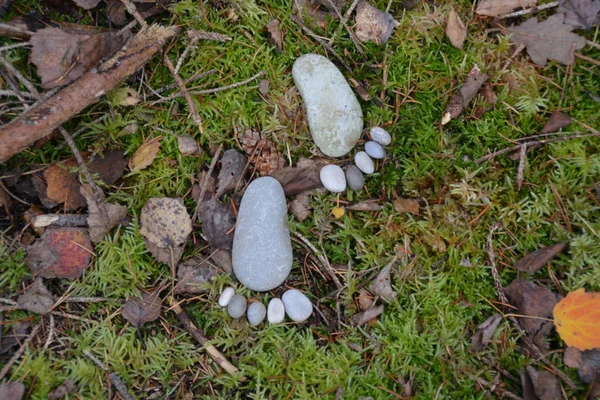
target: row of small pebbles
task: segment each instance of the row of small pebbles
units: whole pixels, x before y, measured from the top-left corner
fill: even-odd
[[[373,159],[383,159],[387,156],[384,147],[391,143],[391,135],[384,129],[380,127],[373,127],[370,131],[370,135],[372,140],[365,143],[365,150],[357,153],[354,158],[355,165],[347,166],[344,171],[340,166],[332,164],[323,167],[320,172],[320,178],[323,185],[327,190],[337,193],[343,192],[347,186],[356,191],[360,191],[364,186],[364,174],[372,174],[375,170],[375,165]]]
[[[283,322],[286,313],[290,319],[296,322],[302,322],[308,319],[312,313],[313,309],[312,303],[303,293],[296,289],[292,289],[288,290],[282,295],[282,299],[276,298],[271,299],[267,309],[261,302],[253,302],[247,306],[247,299],[240,295],[236,295],[233,288],[229,287],[223,290],[218,300],[220,307],[227,307],[228,314],[233,318],[239,318],[246,314],[249,322],[252,326],[256,326],[263,322],[266,316],[268,321],[273,324],[277,324]]]

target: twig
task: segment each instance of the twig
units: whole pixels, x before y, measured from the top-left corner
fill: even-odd
[[[174,70],[173,74],[177,75],[185,60],[185,59],[193,47],[194,49],[197,42],[197,40],[195,39],[191,39],[190,41],[184,50],[184,51],[178,59]]]
[[[86,214],[44,214],[40,215],[35,215],[32,219],[31,223],[32,227],[36,228],[55,227],[87,227],[88,223],[87,218],[90,216]]]
[[[349,27],[347,24],[347,22],[336,5],[335,4],[333,0],[327,0],[332,8],[333,8],[335,12],[340,20],[341,23],[347,31],[353,43],[359,52],[360,53],[364,55],[364,52],[361,45],[356,37],[354,33]]]
[[[72,297],[65,299],[65,302],[90,303],[94,303],[107,301],[108,299],[104,297]]]
[[[34,32],[15,26],[9,24],[1,23],[0,24],[0,32],[2,32],[2,36],[15,36],[21,38],[27,38],[31,37],[34,33]]]
[[[192,118],[194,122],[197,126],[201,134],[204,132],[202,122],[195,104],[182,79],[176,71],[174,66],[171,61],[165,53],[164,60],[167,67],[171,73],[188,104]]]
[[[218,349],[211,344],[206,336],[195,325],[190,318],[174,299],[171,295],[168,300],[172,310],[176,313],[179,320],[184,325],[186,329],[206,351],[220,367],[230,374],[234,376],[238,374],[239,370],[232,364],[220,353]],[[239,376],[239,381],[243,382],[247,379],[243,376]]]
[[[186,85],[191,82],[202,78],[208,76],[208,75],[216,73],[218,71],[215,69],[211,69],[211,70],[204,72],[198,73],[188,78],[183,81],[185,85]],[[178,86],[175,82],[174,84],[168,85],[155,90],[156,93],[159,94],[171,89],[172,89]]]
[[[147,23],[138,11],[135,5],[132,1],[128,0],[121,0],[121,1],[125,7],[128,13],[133,16],[140,25],[143,30],[147,27]]]
[[[324,253],[317,250],[308,239],[298,232],[294,232],[294,235],[306,246],[311,250],[318,259],[322,265],[321,269],[324,269],[331,278],[336,286],[337,289],[341,289],[343,286],[334,272],[332,267]]]
[[[557,1],[545,4],[513,12],[497,17],[500,19],[512,18],[513,17],[521,16],[536,12],[551,8],[556,7],[559,5],[559,1]]]
[[[29,335],[26,339],[21,345],[19,349],[10,359],[4,366],[0,373],[0,382],[9,371],[14,363],[19,359],[25,350],[27,346],[34,338],[41,327],[41,324],[39,324],[34,327]]]
[[[10,90],[0,90],[0,97],[18,97],[20,96],[31,99],[37,99],[37,96],[31,94],[26,92],[20,92],[18,93],[14,91]]]
[[[216,150],[208,170],[201,185],[201,189],[194,212],[192,217],[192,221],[195,221],[197,217],[201,203],[203,202],[203,197],[207,189],[208,185],[209,179],[218,161],[221,152],[223,148],[222,143]]]
[[[209,32],[201,30],[195,29],[188,29],[186,32],[186,36],[191,40],[210,40],[224,42],[232,40],[230,36],[214,32]]]
[[[117,390],[120,396],[125,400],[134,400],[132,396],[129,394],[126,386],[116,373],[109,372],[109,371],[105,365],[88,350],[85,350],[82,352],[100,368],[104,371],[109,373],[109,378],[110,380]]]
[[[8,72],[11,74],[24,85],[31,94],[39,97],[40,94],[33,84],[28,80],[9,62],[5,59],[3,55],[0,54],[0,64],[2,64],[6,70]]]
[[[30,46],[30,44],[29,42],[26,42],[22,43],[18,43],[1,47],[0,48],[0,52],[1,52],[18,48]]]
[[[49,331],[47,339],[44,345],[43,349],[46,350],[48,349],[53,340],[55,329],[55,321],[54,317],[52,313],[51,312],[49,317],[50,319],[49,327]]]
[[[524,143],[520,150],[519,164],[518,167],[516,180],[517,186],[517,190],[520,191],[524,180],[524,173],[526,164],[527,156],[527,152],[528,148],[527,143]]]
[[[71,138],[75,138],[80,135],[88,129],[90,129],[86,126],[84,126],[79,129],[72,134],[71,133]],[[108,114],[103,114],[103,115],[90,122],[90,124],[95,124],[100,122],[107,118],[110,115],[107,113]],[[58,150],[59,149],[65,148],[63,147],[67,145],[67,142],[63,142],[58,146]]]

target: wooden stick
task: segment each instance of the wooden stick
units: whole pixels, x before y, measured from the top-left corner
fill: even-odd
[[[201,182],[201,191],[199,196],[197,202],[194,212],[192,216],[192,222],[196,221],[198,214],[200,206],[204,199],[203,198],[208,186],[209,179],[212,174],[215,167],[219,159],[223,147],[222,143],[216,150],[210,165],[208,171],[205,176],[203,182]]]
[[[192,119],[198,128],[201,134],[204,133],[202,121],[195,104],[189,92],[186,87],[184,82],[177,72],[173,64],[165,53],[164,60],[165,64],[171,73],[177,84],[180,90],[185,98],[191,113]]]
[[[117,374],[108,371],[107,367],[87,349],[82,352],[100,368],[106,372],[109,372],[109,378],[111,382],[115,387],[121,397],[125,400],[134,400],[132,396],[129,394],[126,386]]]

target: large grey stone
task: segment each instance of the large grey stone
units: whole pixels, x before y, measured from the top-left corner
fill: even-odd
[[[290,273],[293,259],[291,242],[287,225],[287,204],[283,189],[280,183],[272,177],[262,177],[253,181],[246,190],[240,205],[233,243],[232,256],[233,270],[239,281],[251,290],[260,291],[267,291],[275,288],[284,282]]]
[[[363,114],[359,103],[351,88],[338,68],[325,57],[315,54],[305,54],[296,60],[293,66],[292,73],[296,85],[302,97],[307,114],[309,127],[314,141],[321,151],[328,156],[335,157],[340,157],[348,153],[360,138],[363,125]]]

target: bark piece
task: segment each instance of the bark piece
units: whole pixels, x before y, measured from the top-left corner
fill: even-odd
[[[442,126],[446,124],[451,120],[459,116],[488,78],[486,74],[482,72],[476,64],[469,73],[465,83],[458,92],[451,99],[447,106],[441,121]]]
[[[479,1],[475,12],[480,15],[495,17],[499,17],[512,11],[519,8],[529,8],[537,5],[537,0],[483,0]]]

